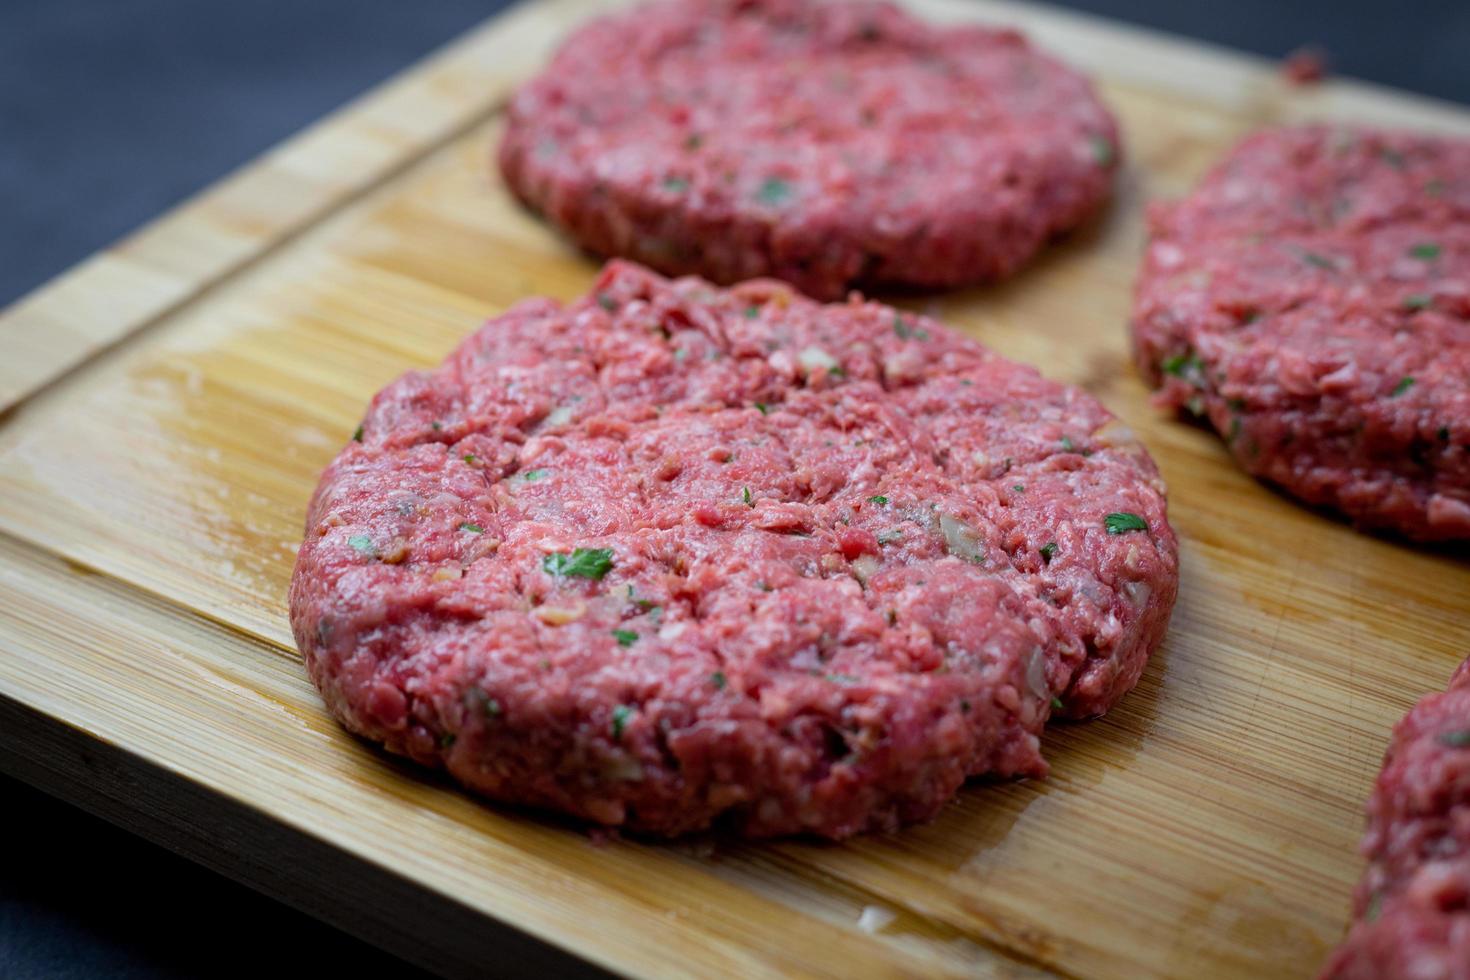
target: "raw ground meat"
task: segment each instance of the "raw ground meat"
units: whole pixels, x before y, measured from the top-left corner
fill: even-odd
[[[804,832],[835,837],[932,817],[970,775],[1041,775],[1037,733],[1050,714],[1097,716],[1132,687],[1164,631],[1177,589],[1177,554],[1161,481],[1149,456],[1092,397],[1003,359],[934,321],[863,301],[821,307],[772,280],[721,290],[694,278],[670,281],[629,263],[612,262],[588,297],[568,306],[532,299],[485,325],[434,371],[408,374],[379,393],[355,438],[325,472],[311,505],[290,596],[294,633],[329,707],[350,728],[495,798],[557,809],[600,824],[673,835],[723,820],[750,836]]]
[[[1133,327],[1137,361],[1163,404],[1196,414],[1218,430],[1243,468],[1311,504],[1336,509],[1364,528],[1389,529],[1416,540],[1470,540],[1470,140],[1378,131],[1318,126],[1264,131],[1245,140],[1185,200],[1150,211],[1151,240],[1137,290]]]
[[[513,100],[498,160],[509,186],[523,202],[598,255],[630,257],[668,274],[696,273],[721,283],[777,275],[817,298],[840,298],[851,285],[943,287],[1009,276],[1053,237],[1085,221],[1107,197],[1120,154],[1116,126],[1083,77],[1034,49],[1015,31],[924,23],[888,3],[793,0],[675,0],[649,4],[593,21],[572,35],[541,74],[522,88]]]

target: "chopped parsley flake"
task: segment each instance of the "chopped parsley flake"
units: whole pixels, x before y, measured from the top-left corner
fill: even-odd
[[[761,203],[771,205],[780,205],[786,202],[791,196],[791,187],[789,182],[780,178],[772,177],[763,181],[756,195]]]
[[[1442,250],[1440,245],[1436,243],[1420,243],[1413,246],[1409,249],[1409,253],[1412,257],[1423,260],[1432,260],[1438,258]]]
[[[624,647],[629,647],[638,640],[639,635],[636,631],[620,629],[616,629],[611,631],[619,646]]]
[[[767,415],[770,411],[770,407],[765,403],[757,401],[753,403],[754,407],[763,415]]]
[[[727,679],[725,674],[721,671],[717,671],[710,675],[711,684],[718,690],[723,690],[727,684]]]
[[[1059,711],[1064,709],[1065,705],[1063,701],[1059,697],[1053,696],[1050,703],[1053,710]]]
[[[613,551],[609,548],[596,548],[592,549],[576,548],[570,554],[562,552],[548,554],[543,558],[542,567],[544,571],[557,577],[580,577],[600,580],[613,566]]]
[[[437,420],[431,422],[431,429],[434,431],[441,431],[443,427],[441,422]]]
[[[1164,373],[1181,378],[1188,378],[1197,376],[1203,372],[1203,363],[1195,353],[1173,355],[1163,360],[1160,367]]]
[[[1093,135],[1089,141],[1089,147],[1094,161],[1101,166],[1109,166],[1114,160],[1116,155],[1113,143],[1106,137],[1099,135]]]
[[[1461,748],[1470,747],[1470,729],[1439,733],[1436,740],[1443,745],[1454,748]]]
[[[613,709],[611,723],[611,732],[614,740],[620,740],[627,722],[635,710],[629,706],[620,704]]]
[[[600,307],[609,312],[614,311],[617,307],[615,300],[606,293],[599,293],[597,296],[597,302]]]
[[[365,535],[355,535],[348,538],[348,544],[355,550],[365,556],[371,557],[376,555],[377,550],[371,538]]]
[[[1040,548],[1039,552],[1044,562],[1049,563],[1056,554],[1058,549],[1058,545],[1055,541],[1051,541]]]
[[[483,711],[487,718],[494,718],[499,717],[502,713],[502,706],[498,700],[490,697],[486,697],[483,707]]]
[[[1417,293],[1406,296],[1403,301],[1403,308],[1410,310],[1421,310],[1429,308],[1433,305],[1433,299],[1432,295],[1423,293]]]
[[[879,495],[868,497],[869,502],[871,502],[881,506],[886,506],[889,501],[887,496]]]
[[[1107,533],[1116,535],[1134,531],[1148,531],[1148,526],[1145,520],[1138,515],[1127,512],[1119,512],[1106,515],[1104,522]]]
[[[484,528],[480,525],[474,523],[466,522],[459,525],[459,530],[477,534],[483,533]]]
[[[748,487],[742,487],[742,497],[743,501],[749,508],[754,506],[751,493]]]
[[[754,319],[759,317],[761,311],[761,307],[754,305],[749,305],[744,310],[744,317],[748,319]]]
[[[352,440],[359,443],[363,442],[364,430],[363,425],[359,425],[354,432],[352,436]]]
[[[913,327],[901,315],[895,314],[893,325],[894,332],[900,339],[917,339],[921,341],[928,340],[930,335],[926,329]]]
[[[1013,492],[1018,493],[1025,493],[1025,486],[1022,484],[1016,484],[1011,487]]]
[[[1416,383],[1416,379],[1410,376],[1405,376],[1399,380],[1390,393],[1390,397],[1395,397],[1404,393]]]
[[[1074,452],[1075,448],[1074,444],[1068,436],[1063,436],[1060,440],[1060,445],[1063,451],[1068,452]]]
[[[519,479],[525,482],[534,482],[542,478],[547,475],[548,470],[544,468],[535,469],[524,471],[517,475]]]
[[[662,184],[664,188],[674,193],[683,193],[689,189],[689,181],[685,178],[674,176],[664,177]]]
[[[463,457],[463,461],[472,466],[478,463],[478,457],[473,454],[465,454]]]
[[[1330,270],[1335,270],[1336,266],[1334,262],[1328,258],[1318,254],[1310,252],[1306,252],[1302,254],[1302,258],[1306,263],[1319,268]]]

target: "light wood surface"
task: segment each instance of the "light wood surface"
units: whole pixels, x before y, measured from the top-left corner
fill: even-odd
[[[1238,136],[1262,122],[1327,117],[1470,131],[1470,112],[1347,82],[1292,90],[1264,63],[1036,6],[916,0],[927,16],[1019,23],[1045,46],[1094,72],[1125,129],[1127,160],[1111,210],[1007,285],[904,301],[938,314],[1004,353],[1092,390],[1143,437],[1171,484],[1171,517],[1183,540],[1183,586],[1168,640],[1136,689],[1108,719],[1048,733],[1049,780],[973,786],[934,824],[842,844],[597,841],[557,820],[483,804],[344,735],[324,713],[289,637],[284,597],[309,492],[377,389],[404,370],[434,364],[484,318],[529,295],[577,296],[597,267],[514,206],[487,165],[506,95],[570,25],[609,5],[595,0],[539,0],[491,23],[7,311],[0,332],[0,766],[446,974],[532,973],[578,962],[636,975],[1226,977],[1308,976],[1342,932],[1364,801],[1392,724],[1419,693],[1439,687],[1470,647],[1470,567],[1463,552],[1428,552],[1367,537],[1291,503],[1238,473],[1212,435],[1159,414],[1128,365],[1125,325],[1146,200],[1180,193]],[[894,914],[880,931],[859,928],[865,908]]]

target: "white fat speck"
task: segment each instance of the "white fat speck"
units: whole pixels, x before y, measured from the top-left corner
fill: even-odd
[[[1051,693],[1046,678],[1044,653],[1040,647],[1035,647],[1031,653],[1028,660],[1026,670],[1026,680],[1028,688],[1035,696],[1041,699],[1048,699]]]
[[[858,920],[858,928],[869,934],[880,932],[895,921],[897,917],[896,913],[885,907],[874,905],[868,905],[863,908]]]
[[[811,345],[800,352],[797,359],[800,366],[807,372],[811,372],[821,368],[830,372],[839,367],[839,362],[823,349]]]
[[[662,627],[659,631],[658,635],[660,639],[667,641],[673,640],[680,636],[687,628],[687,624],[683,623],[671,623]]]
[[[573,411],[569,406],[559,406],[550,412],[544,420],[546,425],[554,427],[567,424],[572,419]]]

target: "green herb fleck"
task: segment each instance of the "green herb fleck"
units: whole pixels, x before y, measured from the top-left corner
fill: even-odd
[[[761,307],[756,305],[749,305],[744,310],[744,317],[748,319],[754,319],[759,317],[761,311]]]
[[[718,690],[723,690],[727,685],[727,679],[725,674],[721,671],[717,671],[710,675],[711,684]]]
[[[1056,554],[1058,549],[1058,545],[1055,541],[1051,541],[1040,548],[1039,552],[1044,562],[1049,563]]]
[[[1174,376],[1187,379],[1199,376],[1203,371],[1203,364],[1199,357],[1193,353],[1169,356],[1161,364],[1161,368],[1164,373]]]
[[[544,468],[538,468],[530,470],[524,471],[517,475],[519,479],[525,482],[534,482],[542,478],[547,475],[548,470]]]
[[[1020,494],[1025,492],[1025,486],[1022,484],[1016,484],[1011,487],[1013,492]]]
[[[768,415],[770,411],[770,406],[762,402],[758,401],[753,403],[754,407],[763,415]]]
[[[1148,525],[1143,518],[1135,514],[1127,512],[1120,512],[1107,514],[1104,521],[1107,533],[1116,535],[1134,531],[1148,531]]]
[[[597,302],[600,307],[609,312],[614,311],[617,307],[615,300],[609,295],[605,293],[598,293],[597,298]]]
[[[371,538],[365,535],[355,535],[348,538],[348,544],[354,549],[364,556],[372,557],[376,555],[377,551]]]
[[[1423,260],[1432,260],[1438,258],[1442,250],[1440,245],[1436,243],[1420,243],[1413,246],[1409,249],[1409,253],[1412,257]]]
[[[1417,293],[1406,296],[1403,301],[1403,307],[1408,310],[1421,310],[1429,308],[1433,305],[1433,299],[1432,295],[1423,293]]]
[[[882,495],[876,495],[868,498],[869,502],[875,503],[880,506],[886,506],[889,501],[889,497]]]
[[[474,523],[466,522],[459,525],[459,530],[477,534],[483,533],[484,528],[480,525]]]
[[[1074,444],[1070,438],[1064,435],[1060,440],[1060,446],[1064,452],[1074,452],[1075,448]]]
[[[826,675],[826,679],[832,682],[842,684],[851,684],[860,683],[862,679],[856,676],[842,673],[831,673]]]
[[[791,194],[791,186],[787,181],[780,178],[772,177],[764,180],[759,189],[757,195],[760,202],[769,205],[780,205],[786,202]]]
[[[613,550],[609,548],[575,548],[570,554],[561,552],[546,555],[543,559],[542,566],[544,571],[557,577],[580,577],[600,580],[613,566]]]
[[[689,187],[689,181],[685,178],[674,176],[664,177],[662,183],[663,187],[673,193],[683,193],[687,191]]]
[[[1328,258],[1318,254],[1310,252],[1306,252],[1302,254],[1302,259],[1309,264],[1316,267],[1329,270],[1335,270],[1336,266],[1334,262]]]
[[[620,647],[629,647],[638,640],[639,635],[636,631],[620,629],[616,629],[611,631]]]
[[[1092,157],[1097,164],[1105,167],[1111,165],[1116,157],[1115,148],[1111,140],[1101,135],[1090,136],[1089,144]]]
[[[1065,708],[1065,704],[1059,697],[1053,696],[1050,701],[1052,709],[1055,711],[1060,711]]]
[[[1443,745],[1454,748],[1461,748],[1470,747],[1470,730],[1459,730],[1440,733],[1437,737],[1437,741]]]
[[[354,432],[352,436],[352,440],[359,443],[363,442],[364,431],[364,427],[360,424]]]
[[[901,315],[895,314],[893,325],[894,332],[900,339],[917,339],[921,341],[928,340],[930,335],[926,329],[913,327]]]
[[[742,487],[742,497],[743,501],[749,508],[754,506],[751,493],[748,487]]]
[[[464,462],[472,466],[478,464],[478,457],[473,454],[466,454],[462,457]]]
[[[612,710],[611,731],[614,740],[620,740],[627,722],[635,710],[629,706],[620,704]]]
[[[431,429],[434,431],[441,431],[443,427],[441,422],[437,420],[431,422]]]
[[[1390,393],[1390,397],[1395,397],[1404,393],[1416,383],[1415,377],[1405,376],[1399,380]]]

